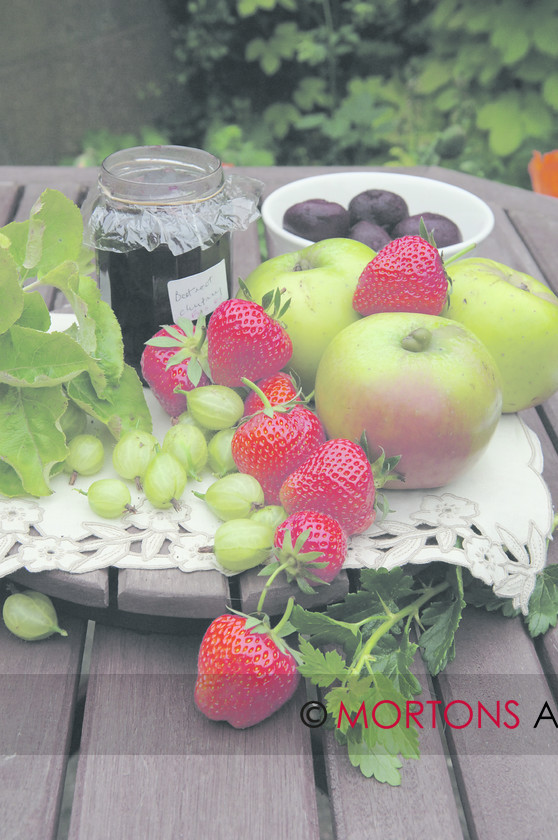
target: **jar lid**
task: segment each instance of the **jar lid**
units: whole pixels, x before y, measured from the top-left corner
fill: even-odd
[[[103,161],[99,176],[99,183],[112,198],[132,203],[142,202],[161,204],[181,203],[206,199],[216,194],[222,189],[224,180],[220,159],[205,151],[189,147],[165,145],[134,147],[113,153]]]
[[[89,193],[82,207],[85,244],[99,250],[123,253],[138,249],[151,251],[160,246],[167,246],[175,257],[197,247],[208,248],[222,236],[237,230],[243,230],[259,216],[259,202],[263,189],[263,182],[242,175],[232,170],[225,176],[220,160],[204,150],[178,146],[146,146],[121,150],[107,157],[101,166],[97,185]]]

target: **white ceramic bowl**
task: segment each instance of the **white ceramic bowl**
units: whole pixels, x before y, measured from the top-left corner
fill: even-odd
[[[490,233],[494,225],[494,217],[490,208],[482,199],[470,192],[445,182],[406,174],[368,171],[364,172],[344,172],[313,176],[295,181],[278,188],[265,199],[262,206],[262,217],[272,244],[273,254],[285,253],[299,250],[309,245],[310,241],[284,230],[282,223],[284,213],[291,206],[307,199],[319,198],[337,202],[346,207],[351,199],[359,193],[369,189],[385,189],[401,195],[407,203],[410,216],[422,212],[433,212],[448,216],[459,228],[463,238],[462,242],[442,249],[445,256],[452,256],[472,244],[480,244]]]

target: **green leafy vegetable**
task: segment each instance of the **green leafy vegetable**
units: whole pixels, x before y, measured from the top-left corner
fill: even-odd
[[[59,472],[67,453],[66,438],[59,421],[70,400],[105,425],[117,439],[123,431],[134,428],[151,431],[152,423],[140,381],[135,371],[124,363],[121,330],[112,310],[101,298],[97,285],[91,276],[91,254],[83,245],[83,226],[80,211],[72,201],[56,190],[46,189],[33,207],[27,221],[10,223],[0,230],[0,294],[2,301],[0,316],[0,493],[11,497],[26,493],[36,496],[50,495],[49,479]],[[41,285],[52,286],[62,291],[72,308],[76,321],[66,332],[50,332],[50,316],[44,300],[36,288]]]

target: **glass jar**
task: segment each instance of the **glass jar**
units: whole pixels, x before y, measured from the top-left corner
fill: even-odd
[[[107,157],[101,166],[96,190],[92,191],[83,208],[85,239],[94,249],[102,298],[110,304],[122,329],[125,361],[134,367],[141,377],[140,361],[145,343],[162,326],[178,322],[181,317],[194,322],[201,316],[210,316],[214,309],[231,295],[230,237],[234,230],[243,229],[258,216],[257,206],[262,186],[259,181],[225,174],[218,158],[203,150],[178,146],[126,148]]]

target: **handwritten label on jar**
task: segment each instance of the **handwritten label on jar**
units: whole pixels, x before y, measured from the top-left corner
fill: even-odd
[[[202,272],[168,282],[168,291],[172,314],[175,322],[180,318],[194,320],[203,315],[208,315],[221,303],[228,298],[226,261],[223,259],[217,264]]]

